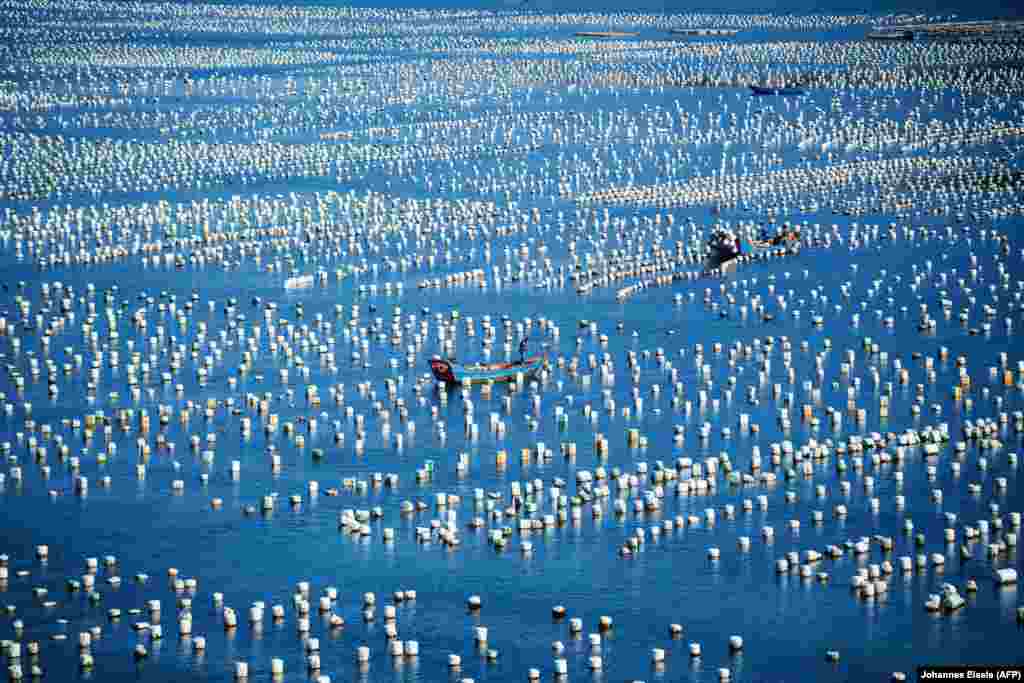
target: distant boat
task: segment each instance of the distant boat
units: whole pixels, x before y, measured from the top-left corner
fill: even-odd
[[[887,30],[883,29],[867,33],[868,40],[885,41],[911,41],[915,38],[913,32],[909,30]]]
[[[791,86],[767,86],[749,85],[753,95],[799,96],[807,93],[803,87],[790,85]]]
[[[521,361],[484,364],[480,363],[465,365],[452,361],[435,358],[430,361],[431,369],[436,379],[443,382],[455,384],[466,384],[492,382],[506,382],[514,380],[521,375],[524,379],[532,377],[538,373],[543,367],[546,359],[545,355],[536,355]]]

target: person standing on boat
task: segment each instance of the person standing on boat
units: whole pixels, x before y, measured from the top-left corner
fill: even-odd
[[[521,364],[525,362],[525,357],[527,352],[528,342],[528,337],[524,337],[521,341],[519,345],[520,362]]]

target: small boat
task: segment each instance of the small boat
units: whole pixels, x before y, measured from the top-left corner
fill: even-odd
[[[787,229],[770,239],[738,239],[733,232],[726,230],[715,230],[710,236],[707,242],[705,268],[709,270],[720,267],[742,256],[749,257],[759,257],[770,252],[778,252],[782,250],[788,253],[796,253],[799,247],[800,236],[797,230]]]
[[[802,87],[793,85],[785,86],[766,86],[750,85],[750,89],[754,95],[798,96],[806,94],[806,90]]]
[[[447,383],[464,384],[511,381],[522,375],[524,379],[534,376],[543,368],[547,357],[542,354],[530,357],[523,360],[514,362],[482,363],[463,365],[456,362],[435,358],[430,361],[431,369],[436,379]]]
[[[908,30],[900,30],[883,29],[875,31],[869,32],[866,39],[880,41],[913,41],[914,35],[912,31]]]

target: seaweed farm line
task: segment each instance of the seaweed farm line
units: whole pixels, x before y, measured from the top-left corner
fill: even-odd
[[[10,1],[0,7],[0,569],[0,657],[9,681],[787,681],[911,680],[920,666],[1024,664],[1024,600],[1019,592],[1024,416],[1024,175],[1024,79],[1020,41],[913,40],[910,34],[989,30],[969,19],[915,14],[546,12],[528,6],[490,10],[353,8],[334,5]],[[432,374],[431,359],[451,374],[512,380],[443,384]]]

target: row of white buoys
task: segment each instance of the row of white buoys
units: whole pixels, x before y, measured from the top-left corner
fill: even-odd
[[[585,205],[598,202],[616,204],[649,204],[659,206],[683,206],[705,204],[724,204],[751,200],[762,194],[772,193],[780,182],[799,182],[804,189],[816,188],[839,187],[848,182],[851,173],[916,175],[924,169],[939,171],[958,167],[955,161],[936,159],[917,164],[909,162],[905,159],[884,160],[851,162],[842,166],[817,169],[805,172],[788,169],[770,172],[759,178],[746,180],[741,191],[737,189],[740,185],[737,178],[711,176],[692,179],[687,184],[673,183],[657,186],[613,188],[579,196],[575,199]]]
[[[772,125],[770,123],[767,125]]]

